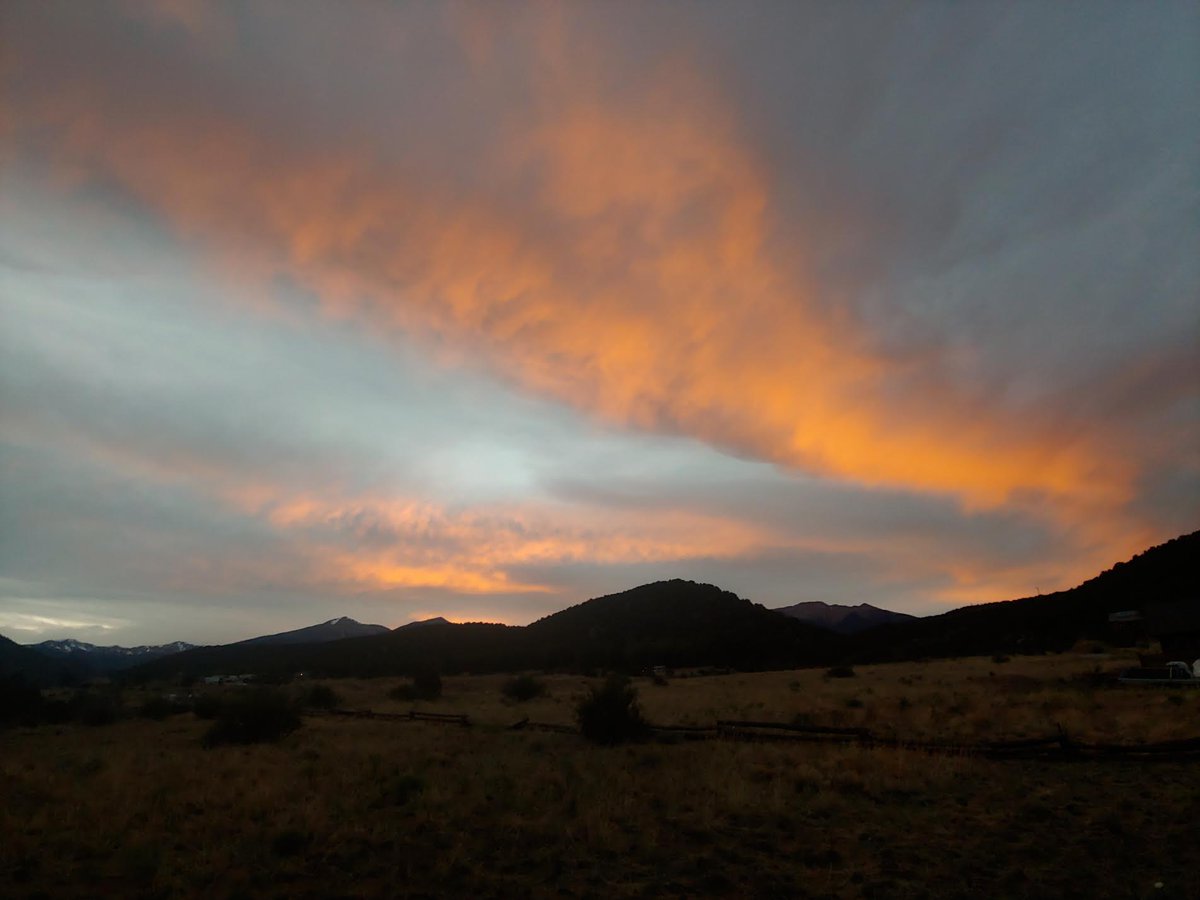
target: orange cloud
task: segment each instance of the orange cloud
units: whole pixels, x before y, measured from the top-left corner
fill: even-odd
[[[547,503],[482,507],[454,510],[429,501],[372,497],[348,498],[282,495],[259,510],[281,533],[310,547],[309,557],[322,561],[326,580],[377,590],[399,587],[442,587],[466,594],[547,592],[547,585],[519,581],[510,573],[528,566],[552,566],[576,563],[625,564],[711,558],[736,558],[772,545],[773,536],[755,526],[702,515],[668,510],[645,513],[635,522],[606,520],[595,511]]]
[[[179,108],[165,95],[135,106],[102,85],[63,84],[33,105],[29,124],[58,130],[60,158],[74,166],[100,167],[174,222],[183,233],[262,274],[284,272],[313,289],[331,315],[348,316],[435,343],[448,359],[488,367],[516,384],[628,427],[690,435],[733,452],[852,482],[956,495],[968,510],[1017,505],[1096,532],[1098,542],[1131,541],[1119,513],[1139,473],[1114,447],[1064,433],[1054,424],[989,408],[938,375],[937,360],[896,361],[874,348],[872,336],[806,273],[806,236],[819,234],[822,222],[784,223],[776,213],[771,170],[755,152],[727,101],[699,68],[677,57],[641,74],[637,99],[614,99],[595,78],[598,54],[553,23],[531,43],[540,94],[485,146],[470,148],[464,163],[483,174],[473,179],[413,167],[400,148],[376,149],[352,137],[307,146],[219,108]],[[477,27],[460,23],[477,76],[487,78],[495,58]]]

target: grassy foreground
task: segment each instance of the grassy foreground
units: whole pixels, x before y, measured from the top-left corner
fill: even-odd
[[[444,698],[417,708],[470,713],[474,728],[315,716],[278,744],[203,749],[200,738],[209,724],[186,714],[161,721],[130,719],[105,727],[45,726],[0,732],[0,883],[6,896],[289,897],[385,896],[1200,897],[1200,771],[1195,763],[987,761],[979,758],[845,747],[714,742],[594,747],[574,736],[507,730],[519,718],[570,724],[583,679],[551,676],[548,695],[519,705],[502,697],[502,677],[446,678]],[[861,668],[853,678],[827,678],[819,670],[675,679],[665,687],[638,680],[643,709],[654,722],[705,724],[720,716],[865,726],[919,739],[1023,737],[1063,728],[1080,739],[1130,742],[1200,735],[1200,694],[1100,686],[1089,676],[1120,661],[1065,655],[997,661],[978,659]],[[412,707],[387,697],[396,680],[332,682],[346,705],[386,711]]]

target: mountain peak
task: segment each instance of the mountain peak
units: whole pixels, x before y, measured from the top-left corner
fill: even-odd
[[[879,608],[865,602],[854,606],[831,604],[821,601],[806,601],[775,610],[790,617],[842,634],[854,634],[880,625],[915,618],[909,615]]]
[[[252,638],[238,643],[243,645],[260,644],[288,644],[321,643],[353,637],[362,637],[389,631],[386,626],[360,623],[349,616],[341,616],[317,624],[285,632]]]

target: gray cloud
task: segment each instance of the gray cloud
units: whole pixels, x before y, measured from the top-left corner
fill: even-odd
[[[1195,173],[1200,170],[1200,15],[1193,3],[1153,4],[692,5],[601,4],[545,9],[231,4],[180,5],[7,3],[0,22],[16,49],[4,77],[8,153],[0,177],[0,621],[108,622],[124,640],[230,639],[344,612],[391,623],[440,609],[517,621],[658,576],[709,579],[772,605],[819,598],[928,611],[946,603],[1056,587],[1194,525],[1200,506],[1200,260]],[[597,140],[680,113],[681,134],[602,148],[690,186],[666,200],[622,170],[594,208],[538,139],[583,107],[601,122]],[[1022,453],[1048,471],[1092,464],[1095,481],[1016,480],[994,501],[970,478],[922,481],[887,469],[889,443],[946,454],[931,470],[994,466]],[[884,448],[835,467],[822,458],[820,432],[796,453],[779,447],[824,403],[869,423],[866,440]],[[373,566],[467,571],[463,583],[355,581],[342,564],[356,553]],[[619,317],[661,358],[646,370],[607,356]],[[751,186],[765,190],[761,208],[723,242],[711,236]],[[679,254],[721,282],[662,289]],[[711,261],[756,227],[753,264],[734,271]],[[743,387],[714,397],[705,376],[717,368]],[[764,397],[772,373],[787,390]]]

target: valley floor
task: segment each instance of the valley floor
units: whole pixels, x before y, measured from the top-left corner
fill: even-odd
[[[199,738],[209,724],[186,714],[159,721],[131,719],[100,727],[48,726],[0,731],[0,881],[13,896],[281,897],[440,896],[748,897],[1200,897],[1200,781],[1197,762],[991,761],[976,757],[838,746],[705,742],[597,748],[572,735],[508,730],[518,718],[569,724],[582,678],[549,677],[550,696],[519,705],[502,697],[500,677],[446,678],[444,698],[424,708],[470,714],[473,728],[315,716],[278,744],[203,749]],[[667,687],[638,679],[641,703],[651,721],[702,724],[722,716],[854,726],[925,739],[1023,737],[1062,728],[1080,739],[1131,742],[1200,735],[1200,694],[1108,686],[1091,677],[1121,661],[1065,654],[1000,661],[977,659],[860,668],[850,679],[803,671],[672,679]],[[408,709],[386,695],[396,680],[330,682],[350,708]]]

